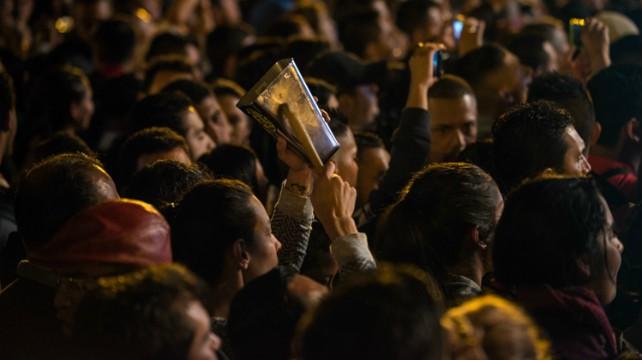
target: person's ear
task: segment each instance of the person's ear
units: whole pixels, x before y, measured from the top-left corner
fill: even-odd
[[[234,262],[238,265],[239,270],[247,270],[249,266],[251,260],[251,256],[247,250],[247,247],[243,239],[237,239],[232,246],[232,253],[234,258]]]
[[[72,102],[70,105],[69,111],[72,118],[74,122],[82,116],[82,112],[81,103],[79,102]]]
[[[576,260],[576,263],[580,272],[586,276],[588,279],[591,275],[591,271],[590,267],[589,262],[586,256],[582,256],[582,257]]]
[[[470,228],[469,233],[469,237],[475,245],[479,248],[485,251],[488,247],[488,243],[485,241],[480,239],[479,232],[479,226],[474,226]]]
[[[593,125],[593,129],[590,141],[590,145],[596,145],[600,137],[602,131],[602,127],[600,123],[596,121],[595,121]]]
[[[640,143],[640,125],[639,121],[635,118],[631,118],[625,125],[624,128],[627,138],[636,143]]]

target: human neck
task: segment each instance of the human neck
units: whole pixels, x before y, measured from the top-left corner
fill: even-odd
[[[452,274],[463,276],[469,278],[481,287],[482,283],[482,279],[485,273],[483,262],[479,254],[476,254],[469,258],[461,261],[457,264],[447,269]]]
[[[231,302],[235,296],[244,286],[242,275],[239,270],[239,272],[230,276],[224,277],[224,281],[217,285],[212,293],[212,299],[210,307],[210,312],[213,317],[227,318],[229,314]]]

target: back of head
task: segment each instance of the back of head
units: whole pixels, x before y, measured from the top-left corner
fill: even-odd
[[[172,55],[160,57],[150,63],[145,71],[143,82],[143,89],[146,93],[151,94],[157,93],[163,88],[174,80],[181,78],[194,79],[194,68],[187,61],[185,57]],[[160,77],[160,75],[168,75],[164,77]]]
[[[612,43],[610,47],[610,53],[613,64],[636,64],[642,66],[642,35],[629,35],[621,38],[617,41]]]
[[[183,196],[197,184],[209,178],[208,176],[195,165],[186,165],[176,161],[170,160],[161,160],[146,166],[135,174],[129,183],[124,193],[127,197],[144,201],[151,204],[161,211],[176,206]]]
[[[166,86],[162,91],[171,93],[174,92],[178,92],[183,94],[187,96],[194,104],[198,104],[206,98],[213,95],[212,91],[208,88],[206,84],[196,81],[184,79],[180,79],[173,82]]]
[[[550,54],[546,51],[545,46],[550,43],[542,36],[534,34],[523,33],[514,37],[507,46],[508,50],[517,56],[522,64],[529,67],[536,74],[542,73],[548,71],[551,67],[553,60]]]
[[[110,177],[105,171],[99,161],[82,154],[64,154],[49,158],[37,164],[27,171],[19,184],[16,197],[15,207],[18,229],[25,243],[28,248],[36,248],[44,244],[65,221],[81,210],[100,203],[110,200],[118,199],[118,194]]]
[[[129,137],[123,144],[119,152],[118,170],[116,176],[120,188],[124,187],[129,183],[130,179],[139,169],[139,159],[144,155],[154,154],[168,152],[178,148],[183,150],[189,155],[189,150],[185,139],[174,131],[166,127],[151,127],[136,132]]]
[[[136,36],[133,28],[128,22],[123,20],[114,19],[108,20],[99,24],[96,29],[94,35],[95,46],[97,59],[102,63],[108,65],[122,65],[130,61],[133,55],[136,40]]]
[[[573,116],[573,124],[576,129],[586,144],[591,144],[595,123],[595,114],[592,101],[588,91],[580,81],[570,76],[557,73],[550,73],[535,77],[529,87],[528,96],[528,101],[531,102],[541,100],[546,100],[554,102],[566,109]]]
[[[174,264],[152,266],[126,275],[101,278],[98,282],[98,287],[86,295],[79,306],[74,327],[74,336],[78,342],[91,356],[106,359],[117,357],[123,359],[187,359],[195,332],[194,326],[190,321],[186,312],[192,302],[202,302],[204,294],[203,287],[194,275],[181,266]]]
[[[361,58],[365,58],[366,54],[367,46],[378,41],[382,35],[382,31],[379,24],[379,13],[374,10],[370,10],[348,15],[338,20],[338,35],[340,40],[344,47],[345,51],[355,54]]]
[[[187,56],[187,46],[189,45],[189,41],[184,36],[170,32],[164,32],[155,36],[150,43],[146,56],[146,60],[149,62],[159,57],[170,55]]]
[[[401,360],[420,359],[440,359],[442,354],[442,337],[439,322],[440,310],[436,300],[427,289],[431,280],[425,274],[413,268],[396,268],[388,266],[380,266],[376,273],[365,276],[337,289],[320,304],[315,311],[309,314],[302,324],[301,347],[301,357],[305,360],[328,359],[344,360],[353,359],[397,359]]]
[[[597,143],[609,147],[615,146],[620,139],[621,131],[625,124],[634,118],[642,120],[642,66],[629,64],[611,65],[597,74],[590,79],[587,86],[593,100],[597,120],[602,126],[602,132]]]
[[[67,154],[82,153],[91,157],[96,157],[95,153],[90,148],[79,136],[61,131],[62,132],[57,132],[39,142],[34,149],[34,154],[33,158],[34,162],[39,162],[49,157],[61,154]]]
[[[239,180],[254,189],[258,186],[257,173],[257,159],[256,155],[251,149],[244,146],[228,144],[224,144],[216,148],[210,153],[203,156],[200,160],[213,174],[217,178],[223,178]]]
[[[475,98],[475,93],[468,83],[463,78],[449,74],[445,74],[430,87],[428,94],[429,98],[450,99],[460,99],[466,95],[469,95]]]
[[[499,69],[503,66],[507,52],[503,47],[495,44],[488,44],[480,47],[467,53],[455,63],[452,73],[461,77],[467,81],[473,88],[477,89],[486,77]]]
[[[564,139],[564,134],[567,128],[572,125],[572,119],[569,113],[551,102],[545,101],[538,101],[517,106],[502,115],[493,125],[494,154],[497,173],[504,192],[509,190],[523,180],[536,176],[548,168],[559,171],[563,170],[564,158],[568,146]]]
[[[547,284],[555,288],[585,285],[589,280],[587,274],[580,269],[578,262],[582,259],[593,265],[604,261],[600,236],[603,231],[606,220],[605,207],[596,186],[590,178],[544,177],[525,183],[509,195],[502,217],[497,227],[493,252],[494,275],[501,284],[509,287]]]
[[[483,354],[483,358],[503,360],[516,358],[523,359],[543,360],[550,358],[549,348],[550,344],[543,337],[534,321],[517,306],[499,297],[492,295],[487,295],[478,298],[472,299],[457,307],[450,309],[442,316],[441,323],[447,334],[449,346],[449,352],[456,358],[466,358],[466,355],[474,355]]]
[[[441,163],[428,166],[414,177],[402,194],[400,200],[388,209],[380,225],[379,237],[374,247],[379,259],[396,263],[410,263],[434,275],[440,281],[444,279],[447,273],[447,268],[454,265],[470,256],[464,252],[465,236],[473,227],[479,228],[479,240],[489,241],[495,227],[498,206],[501,198],[496,185],[490,176],[475,165],[463,163]]]
[[[151,127],[167,127],[183,136],[185,135],[186,129],[183,123],[183,114],[193,109],[192,103],[188,97],[179,93],[168,93],[166,92],[148,96],[136,103],[129,116],[130,120],[129,123],[133,126],[134,130],[140,130]]]
[[[240,239],[250,246],[253,241],[256,216],[250,202],[252,195],[251,189],[243,183],[233,180],[215,180],[201,183],[186,194],[176,210],[172,224],[172,247],[175,261],[182,263],[210,285],[219,283],[222,274],[226,252],[234,242]]]

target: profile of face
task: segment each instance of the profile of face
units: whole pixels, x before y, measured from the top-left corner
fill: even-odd
[[[613,228],[614,222],[612,214],[604,198],[600,196],[602,205],[604,209],[606,217],[606,221],[604,225],[603,231],[600,235],[601,245],[605,254],[601,258],[604,263],[597,265],[596,274],[592,274],[592,279],[590,286],[595,292],[601,303],[605,305],[613,301],[616,295],[617,289],[617,277],[621,263],[621,255],[623,251],[623,246]]]
[[[339,176],[344,180],[348,182],[351,186],[356,187],[359,169],[359,166],[357,160],[357,148],[353,133],[348,129],[346,134],[338,138],[340,144],[340,148],[331,159],[336,163],[336,170]]]
[[[366,130],[374,124],[375,120],[379,113],[377,94],[378,90],[376,85],[362,85],[354,88],[351,93],[344,93],[339,96],[339,111],[347,118],[350,128],[354,131],[359,131]]]
[[[567,150],[564,156],[564,161],[562,170],[564,175],[581,176],[585,176],[591,171],[591,167],[585,155],[585,150],[586,146],[585,143],[574,127],[571,125],[564,130],[563,139],[567,146]]]
[[[222,342],[220,338],[215,334],[211,330],[210,318],[208,313],[199,301],[190,301],[185,308],[185,314],[186,320],[194,330],[193,337],[187,358],[189,360],[218,360],[216,352],[220,349]]]
[[[431,129],[432,141],[430,145],[430,151],[429,158],[431,162],[442,162],[455,161],[460,153],[469,145],[473,143],[477,140],[477,120],[478,114],[476,100],[472,95],[467,94],[462,97],[453,99],[439,98],[429,98],[429,106],[431,113]]]
[[[534,77],[538,76],[544,73],[555,72],[559,71],[560,67],[560,61],[559,56],[552,43],[546,40],[543,45],[543,51],[548,55],[549,60],[546,66],[542,71],[538,73],[534,73],[533,76]]]
[[[253,241],[246,249],[249,256],[249,260],[247,268],[244,272],[244,278],[246,282],[250,281],[268,272],[278,265],[278,260],[277,253],[281,247],[279,240],[273,235],[271,225],[270,219],[264,207],[256,197],[253,195],[250,199],[250,205],[254,212],[256,221],[254,228],[254,237]]]
[[[217,145],[225,144],[230,142],[232,132],[232,128],[229,123],[226,115],[223,111],[220,104],[214,96],[209,96],[202,100],[198,107],[198,112],[203,120],[207,134],[212,138]]]
[[[73,122],[74,129],[78,131],[83,131],[88,129],[91,123],[92,115],[93,117],[95,106],[94,108],[93,96],[92,92],[87,83],[86,89],[84,92],[82,99],[77,102],[72,103],[70,108],[70,112]]]
[[[361,150],[358,157],[358,175],[356,188],[357,190],[357,201],[360,207],[368,201],[370,193],[378,188],[380,180],[388,169],[390,160],[390,155],[384,147],[374,147]]]
[[[248,143],[252,127],[251,122],[247,115],[240,110],[236,105],[240,101],[238,97],[231,95],[221,95],[217,97],[219,104],[231,127],[230,142],[237,145],[244,145]]]
[[[194,108],[190,107],[183,115],[183,120],[184,136],[190,149],[193,161],[198,159],[198,158],[214,149],[215,145],[213,141],[205,131],[203,122]]]

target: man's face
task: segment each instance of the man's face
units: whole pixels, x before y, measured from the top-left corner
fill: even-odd
[[[340,148],[335,154],[332,159],[334,160],[337,166],[337,174],[352,186],[356,186],[359,168],[357,161],[357,149],[355,140],[352,131],[348,130],[347,134],[339,138]]]
[[[194,330],[192,341],[187,356],[187,360],[217,360],[216,350],[217,352],[222,344],[221,339],[211,331],[211,327],[209,315],[200,302],[196,301],[190,301],[185,310],[186,319],[190,324]]]
[[[564,157],[563,173],[567,175],[578,176],[582,176],[586,175],[591,171],[591,167],[587,159],[584,154],[585,146],[584,142],[573,126],[568,126],[565,131],[563,138],[568,147]]]
[[[214,96],[209,96],[202,100],[198,107],[199,113],[204,123],[206,132],[215,142],[218,145],[229,143],[231,137],[232,129],[225,114],[221,108],[220,104]]]
[[[467,94],[462,97],[454,99],[434,98],[429,98],[429,106],[432,122],[431,126],[432,138],[429,157],[431,162],[440,162],[455,161],[460,153],[467,146],[475,142],[477,138],[477,110],[476,101],[473,96]]]
[[[258,199],[253,196],[250,200],[255,215],[256,221],[254,229],[254,237],[252,245],[247,247],[250,257],[249,265],[245,273],[245,282],[250,281],[268,272],[278,265],[278,259],[277,254],[282,245],[272,232],[270,219],[264,207]]]
[[[246,144],[249,140],[252,126],[250,120],[245,113],[244,113],[235,105],[240,101],[238,97],[230,95],[225,95],[221,96],[218,96],[218,101],[223,112],[224,112],[231,127],[231,143],[241,145]]]
[[[384,147],[373,147],[360,150],[358,162],[359,169],[356,190],[357,188],[358,205],[363,205],[368,201],[369,195],[372,191],[378,188],[379,182],[389,167],[390,156]]]
[[[192,154],[192,159],[196,160],[205,154],[211,151],[214,147],[214,143],[207,133],[205,132],[203,122],[194,108],[190,107],[183,116],[183,126],[185,130],[185,138]]]
[[[497,95],[498,107],[496,116],[498,116],[509,108],[525,101],[527,92],[527,87],[530,82],[531,74],[521,64],[516,56],[509,52],[506,52],[503,65],[488,77],[487,82],[488,91],[491,91]]]
[[[420,37],[414,40],[425,42],[428,41],[437,41],[441,39],[442,34],[444,27],[444,17],[440,8],[436,6],[432,6],[426,10],[426,21],[421,29],[417,29],[421,31]]]
[[[379,112],[377,93],[377,87],[374,85],[362,85],[354,88],[353,92],[341,94],[339,98],[339,110],[348,120],[348,124],[353,131],[361,131],[369,128],[374,122]]]

